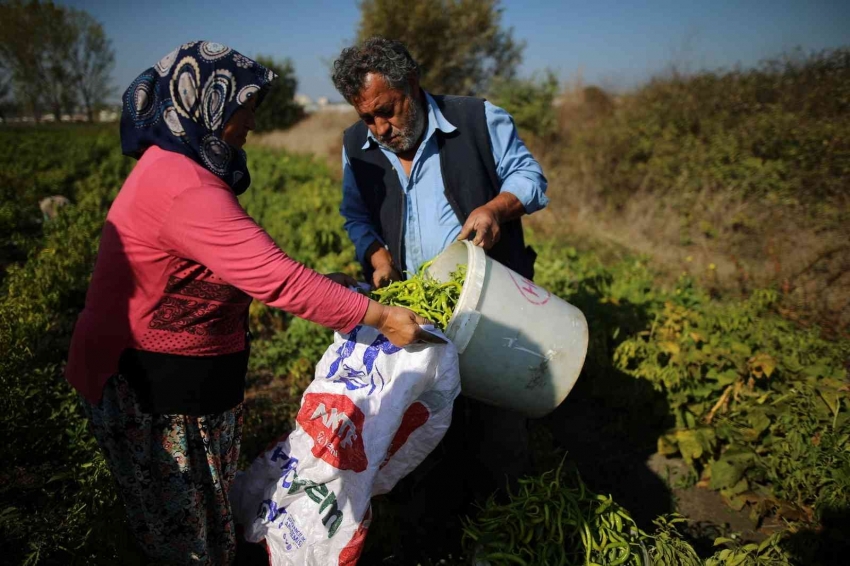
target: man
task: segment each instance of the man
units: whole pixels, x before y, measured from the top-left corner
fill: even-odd
[[[343,51],[334,64],[333,82],[338,91],[356,109],[361,119],[345,131],[343,138],[343,199],[340,211],[367,279],[377,288],[401,278],[404,272],[415,273],[423,262],[433,258],[454,241],[471,238],[474,244],[483,247],[488,255],[526,277],[533,278],[535,253],[524,242],[520,217],[537,211],[549,202],[545,194],[547,183],[540,167],[518,135],[509,113],[478,98],[433,95],[420,88],[418,66],[402,43],[376,37]],[[443,443],[450,446],[445,459],[458,471],[467,463],[456,460],[462,450],[466,461],[472,458],[478,473],[466,482],[482,496],[504,484],[505,476],[514,477],[525,471],[528,456],[526,420],[522,416],[466,399],[458,400],[451,430]]]

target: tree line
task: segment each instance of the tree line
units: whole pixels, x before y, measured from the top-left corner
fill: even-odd
[[[361,17],[357,30],[358,41],[376,35],[404,41],[422,67],[422,86],[434,93],[485,96],[520,114],[516,117],[523,127],[539,135],[549,130],[552,99],[558,89],[557,81],[550,73],[543,81],[518,79],[517,74],[525,44],[513,38],[513,30],[502,26],[500,0],[420,0],[415,9],[407,9],[405,0],[364,0],[360,3]],[[115,51],[101,24],[86,11],[37,0],[0,0],[0,120],[14,114],[31,116],[37,121],[50,114],[59,122],[63,114],[74,114],[82,108],[91,122],[106,102],[114,99],[116,88],[111,83],[111,74],[115,64]],[[262,57],[260,62],[276,71],[280,77],[261,108],[263,129],[287,128],[304,116],[303,109],[293,101],[298,83],[291,60]]]
[[[111,74],[115,61],[114,49],[101,24],[85,11],[36,0],[16,1],[0,1],[0,118],[4,119],[10,114],[31,115],[37,122],[50,113],[58,122],[63,114],[76,114],[79,108],[84,111],[89,121],[94,121],[95,114],[115,91],[111,83]]]

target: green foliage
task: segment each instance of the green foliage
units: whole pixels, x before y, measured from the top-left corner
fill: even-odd
[[[754,518],[774,513],[790,521],[814,522],[826,509],[848,509],[850,488],[850,428],[846,361],[850,356],[850,344],[846,340],[832,342],[822,339],[817,328],[802,329],[775,313],[777,293],[771,290],[755,291],[747,300],[715,301],[684,275],[671,290],[659,286],[643,260],[627,259],[606,267],[594,256],[543,244],[538,264],[536,281],[576,305],[587,315],[591,336],[585,373],[604,390],[607,375],[618,370],[649,384],[667,398],[666,412],[672,428],[658,439],[659,452],[679,455],[703,476],[704,485],[720,491],[731,506],[740,509],[749,504]],[[639,399],[625,410],[639,410]]]
[[[358,29],[358,41],[374,36],[402,41],[422,69],[421,82],[423,88],[437,94],[468,95],[479,95],[487,91],[491,81],[496,77],[512,78],[522,59],[523,44],[514,42],[511,30],[501,29],[501,11],[498,0],[426,0],[412,4],[398,0],[365,0],[360,4],[361,20]]]
[[[278,61],[271,57],[259,56],[256,61],[271,70],[278,75],[270,89],[266,94],[255,115],[256,131],[261,132],[289,128],[304,117],[304,109],[293,100],[297,90],[297,81],[293,64],[289,59]]]
[[[631,257],[607,264],[594,255],[553,242],[534,242],[539,253],[536,282],[583,310],[592,334],[582,381],[606,392],[605,401],[669,425],[657,443],[662,453],[682,455],[706,486],[720,491],[733,508],[749,505],[755,516],[777,514],[792,525],[813,524],[850,507],[849,428],[846,367],[850,346],[847,341],[826,342],[815,329],[802,329],[775,314],[776,292],[760,290],[743,300],[718,301],[683,276],[672,289],[659,284],[646,259]],[[119,154],[117,135],[96,129],[3,131],[2,167],[6,234],[16,235],[27,260],[10,263],[0,291],[0,382],[0,427],[8,441],[0,468],[0,549],[12,563],[125,563],[122,511],[104,463],[80,412],[76,395],[60,376],[72,327],[83,302],[105,212],[133,163]],[[533,564],[553,552],[550,534],[563,532],[569,560],[585,563],[588,549],[596,562],[615,561],[628,549],[630,563],[689,564],[693,550],[678,532],[682,519],[660,518],[652,534],[633,529],[627,512],[609,498],[592,495],[576,480],[557,480],[551,472],[514,495],[510,509],[493,501],[469,524],[497,546],[485,553],[503,552],[512,532],[519,558]],[[314,160],[249,147],[253,186],[240,201],[289,255],[323,272],[342,271],[354,275],[359,270],[338,214],[340,191],[325,165]],[[331,338],[330,331],[255,303],[251,308],[252,345],[243,446],[243,463],[291,429],[301,395]],[[785,535],[756,546],[727,540],[710,563],[785,564]],[[24,220],[48,187],[72,200],[53,221]],[[656,391],[665,402],[642,406],[630,388],[612,388],[609,378],[615,375]],[[498,517],[522,507],[527,530],[519,532]],[[550,501],[548,522],[536,523],[531,496]],[[624,538],[627,547],[605,547],[614,536]],[[577,526],[585,524],[592,533],[582,535]],[[473,554],[480,549],[467,539]]]
[[[92,168],[106,157],[115,142],[115,137],[102,128],[86,127],[52,127],[48,129],[13,128],[0,131],[0,243],[0,279],[8,264],[23,261],[41,242],[44,217],[39,207],[39,201],[46,197],[58,195],[74,200],[78,196],[74,186],[77,181],[91,174]]]
[[[0,383],[5,393],[0,399],[0,429],[8,440],[0,468],[0,496],[3,502],[0,512],[0,546],[5,557],[12,562],[91,562],[95,556],[108,562],[116,549],[108,540],[122,522],[110,475],[81,414],[76,395],[61,376],[62,365],[66,357],[68,339],[77,314],[81,310],[107,203],[129,170],[129,160],[120,156],[115,135],[78,133],[92,145],[75,144],[69,131],[58,130],[49,132],[5,132],[5,145],[24,149],[11,154],[29,158],[4,171],[24,203],[45,183],[56,182],[75,204],[62,209],[58,217],[45,225],[43,235],[32,233],[28,239],[29,257],[25,264],[9,266],[0,299]],[[43,143],[39,153],[29,144]],[[100,163],[93,163],[92,154],[101,156]],[[114,150],[103,151],[110,141]]]
[[[734,538],[719,537],[715,542],[715,546],[727,545],[730,547],[719,551],[705,562],[705,566],[789,566],[794,563],[781,545],[783,536],[780,532],[769,537],[760,543],[743,543]]]
[[[761,543],[742,544],[735,538],[717,538],[714,546],[729,545],[703,561],[677,528],[687,523],[686,519],[678,515],[661,516],[654,521],[655,532],[648,533],[638,528],[628,511],[607,496],[598,495],[589,490],[577,473],[565,474],[560,467],[556,470],[519,480],[519,491],[501,504],[491,497],[473,519],[466,519],[463,530],[464,551],[477,563],[485,561],[493,565],[547,566],[553,564],[572,566],[716,566],[728,564],[743,566],[769,565],[780,566],[792,564],[789,555],[780,545],[783,535],[779,534],[769,537]]]
[[[702,190],[725,191],[785,204],[814,203],[843,195],[850,168],[850,142],[844,134],[850,126],[850,49],[844,48],[805,56],[799,53],[764,63],[756,69],[699,73],[695,75],[658,78],[636,92],[624,97],[614,113],[584,128],[571,129],[570,155],[591,168],[600,188],[616,202],[623,202],[639,188],[661,195],[693,194]]]
[[[540,80],[534,78],[525,80],[512,78],[495,80],[491,89],[489,98],[492,103],[503,108],[511,114],[517,127],[524,132],[528,132],[542,139],[551,139],[558,131],[558,122],[553,102],[559,90],[559,84],[556,76],[550,71]]]
[[[847,505],[850,491],[850,454],[846,440],[850,437],[844,363],[850,351],[850,344],[823,341],[815,329],[802,331],[770,311],[778,297],[774,291],[758,291],[745,301],[720,304],[708,300],[682,280],[677,290],[664,304],[655,306],[652,327],[620,343],[613,356],[616,367],[648,381],[666,392],[677,428],[659,440],[659,449],[665,453],[679,452],[687,462],[704,469],[712,488],[721,490],[734,506],[740,508],[748,501],[771,502],[756,494],[758,486],[770,486],[771,496],[792,501],[805,511],[810,507]]]

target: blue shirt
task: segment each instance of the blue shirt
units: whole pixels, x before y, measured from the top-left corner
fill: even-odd
[[[448,133],[457,129],[442,114],[431,95],[425,93],[428,105],[427,130],[413,160],[409,178],[396,154],[379,146],[396,172],[406,195],[407,208],[404,221],[405,270],[414,274],[422,263],[436,256],[457,238],[462,227],[444,194],[444,187],[435,131]],[[501,191],[511,193],[517,197],[529,214],[546,206],[549,200],[545,193],[548,184],[540,166],[519,137],[511,116],[504,110],[485,101],[485,115],[497,172],[501,182]],[[361,196],[344,147],[343,148],[343,198],[340,211],[345,220],[344,226],[355,247],[358,260],[364,263],[366,251],[376,240],[385,245],[372,222],[370,213]],[[363,150],[378,142],[369,131],[364,141]]]

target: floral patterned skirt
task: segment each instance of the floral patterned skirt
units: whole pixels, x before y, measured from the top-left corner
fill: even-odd
[[[84,409],[91,422],[94,434],[116,481],[125,506],[130,527],[140,546],[150,560],[170,564],[216,565],[233,563],[236,551],[236,531],[227,494],[236,472],[242,432],[242,405],[218,414],[199,416],[149,414],[141,411],[133,390],[125,377],[116,374],[105,385],[101,402],[97,406],[83,400]]]

